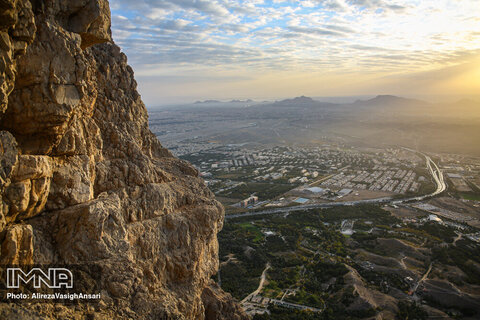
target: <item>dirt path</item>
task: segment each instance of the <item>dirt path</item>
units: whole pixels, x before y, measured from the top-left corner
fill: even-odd
[[[457,237],[454,239],[453,244],[454,245],[456,246],[456,242],[462,238],[462,234],[458,232],[455,233],[457,233]]]
[[[269,262],[266,265],[266,268],[264,269],[260,278],[260,282],[258,288],[247,296],[241,301],[241,303],[245,303],[247,301],[252,297],[260,293],[263,288],[264,283],[266,279],[266,274],[267,270],[271,267]]]
[[[418,282],[415,287],[414,286],[413,293],[415,293],[416,292],[420,284],[426,279],[427,279],[428,276],[431,271],[433,263],[434,262],[430,263],[429,267],[427,271]]]

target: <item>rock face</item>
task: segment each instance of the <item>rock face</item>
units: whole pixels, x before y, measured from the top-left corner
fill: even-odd
[[[204,304],[205,310],[205,320],[242,320],[247,318],[243,311],[236,302],[235,302],[230,294],[227,294],[220,289],[218,285],[211,281],[210,286],[204,289],[202,295],[202,299]]]
[[[126,56],[111,42],[109,5],[106,0],[45,0],[0,0],[0,194],[2,202],[0,208],[0,264],[94,263],[102,269],[102,300],[96,307],[41,304],[34,306],[0,303],[0,318],[56,318],[60,316],[78,318],[88,315],[99,318],[174,319],[246,319],[245,315],[231,298],[209,281],[218,268],[218,245],[216,235],[223,224],[223,209],[191,165],[172,156],[148,129],[147,112],[137,91],[132,69],[128,66]]]

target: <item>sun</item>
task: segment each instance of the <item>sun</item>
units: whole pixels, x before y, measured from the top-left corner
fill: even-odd
[[[457,88],[462,91],[473,92],[480,92],[480,57],[468,64],[466,70],[453,79],[452,84]]]

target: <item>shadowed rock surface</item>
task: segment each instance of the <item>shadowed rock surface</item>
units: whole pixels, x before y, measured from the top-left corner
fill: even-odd
[[[47,304],[0,304],[0,318],[81,318],[87,316],[99,318],[190,319],[240,319],[247,319],[231,297],[209,282],[218,267],[218,245],[216,235],[223,224],[223,209],[191,165],[172,156],[148,129],[146,109],[137,91],[132,69],[128,66],[126,57],[111,40],[109,6],[106,0],[59,1],[0,0],[0,175],[0,241],[1,245],[0,264],[92,263],[102,268],[102,301],[94,307],[84,304],[75,306]]]

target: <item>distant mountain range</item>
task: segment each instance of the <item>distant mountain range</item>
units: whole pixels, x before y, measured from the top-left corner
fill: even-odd
[[[202,101],[197,101],[193,104],[208,104],[217,103],[221,103],[221,101],[217,100],[206,100]]]
[[[425,105],[429,103],[419,100],[400,97],[392,95],[378,95],[372,99],[364,100],[357,100],[352,103],[337,103],[323,102],[319,100],[315,100],[310,97],[303,96],[277,101],[272,104],[277,105],[310,105],[319,104],[326,105],[324,104],[337,105],[351,105],[372,106],[393,105],[420,104]]]
[[[375,96],[357,96],[347,100],[339,100],[335,102],[328,98],[300,96],[276,101],[233,100],[227,101],[209,100],[195,104],[190,104],[190,112],[178,116],[190,119],[202,119],[207,122],[209,130],[217,130],[213,140],[227,144],[246,143],[271,144],[308,144],[319,145],[333,141],[337,143],[349,143],[360,146],[373,146],[400,145],[432,152],[460,153],[480,156],[478,145],[480,138],[480,102],[466,99],[453,101],[429,102],[392,95],[379,95]],[[174,107],[173,112],[182,108]]]
[[[424,105],[428,104],[427,102],[420,100],[400,97],[392,95],[377,95],[377,96],[371,99],[367,100],[357,100],[352,104],[367,105],[373,106],[390,105],[411,104]]]
[[[230,103],[250,103],[254,102],[254,101],[250,99],[244,100],[239,100],[233,99],[235,100],[231,100]]]
[[[301,97],[296,97],[291,99],[287,99],[279,101],[277,101],[273,104],[277,105],[281,105],[300,104],[315,104],[319,102],[309,97],[303,96],[299,96]]]
[[[254,101],[250,99],[244,100],[232,99],[234,100],[223,102],[225,101],[215,100],[211,100],[197,101],[193,104],[208,104],[225,103],[250,103],[254,102]]]
[[[302,95],[302,96],[275,101],[274,102],[266,101],[261,102],[250,99],[243,100],[235,99],[228,101],[223,101],[210,99],[202,101],[196,101],[194,105],[231,104],[236,104],[241,107],[241,104],[246,104],[260,106],[293,107],[297,106],[306,107],[333,107],[337,106],[354,107],[401,107],[406,106],[427,107],[435,105],[423,100],[408,98],[392,95],[378,95],[373,98],[364,100],[359,99],[349,103],[337,102],[328,102],[318,99],[318,100]],[[461,99],[461,100],[446,104],[451,104],[469,106],[475,106],[479,105],[479,102],[469,99]]]

